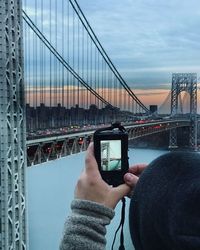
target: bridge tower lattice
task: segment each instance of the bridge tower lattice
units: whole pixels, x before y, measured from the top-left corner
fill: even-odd
[[[0,2],[0,87],[0,179],[0,186],[1,190],[0,197],[0,249],[7,250],[15,249],[24,250],[28,249],[27,238],[27,229],[25,203],[25,174],[26,160],[25,129],[25,110],[24,92],[23,69],[22,33],[22,11],[21,0],[5,0]]]
[[[197,148],[197,95],[197,74],[195,73],[173,73],[172,76],[171,100],[171,116],[174,117],[178,114],[178,99],[179,95],[182,91],[186,91],[190,96],[190,120],[191,118],[190,135],[189,141],[191,148],[192,148],[196,150]],[[174,128],[170,130],[170,135],[169,148],[173,148],[177,147],[177,130],[178,129]]]

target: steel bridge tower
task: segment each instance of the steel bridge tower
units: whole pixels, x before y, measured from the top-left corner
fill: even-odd
[[[189,139],[190,147],[194,149],[195,151],[197,148],[197,74],[195,73],[176,73],[172,74],[172,78],[171,99],[171,116],[174,117],[177,115],[178,109],[178,98],[179,94],[183,91],[186,91],[190,96],[190,116],[191,122]],[[177,146],[177,129],[175,128],[170,130],[170,136],[169,147],[172,148],[176,148]]]
[[[0,179],[0,186],[1,190],[0,197],[0,249],[5,250],[23,250],[28,249],[27,242],[27,235],[25,201],[25,174],[26,160],[25,129],[25,110],[23,72],[22,29],[22,11],[21,0],[0,0]]]
[[[103,144],[102,142],[101,149],[101,154],[102,156],[105,150],[106,154],[106,158],[105,156],[106,162],[106,171],[110,170],[108,169],[108,165],[110,161],[110,143],[108,142],[104,142]]]

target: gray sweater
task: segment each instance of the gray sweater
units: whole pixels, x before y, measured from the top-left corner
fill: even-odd
[[[63,235],[60,246],[60,250],[104,250],[106,245],[106,241],[105,237],[106,231],[106,227],[114,216],[114,210],[97,203],[85,200],[74,199],[71,204],[72,213],[67,219],[65,223]]]

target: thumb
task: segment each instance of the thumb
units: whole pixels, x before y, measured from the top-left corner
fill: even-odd
[[[131,173],[126,173],[124,176],[124,180],[126,184],[130,186],[132,188],[134,188],[136,185],[139,178],[139,177]]]
[[[114,205],[116,206],[119,200],[123,198],[124,196],[128,195],[131,190],[131,186],[130,188],[127,184],[122,184],[118,186],[114,188],[113,187],[113,191],[115,195],[114,194],[116,204]]]

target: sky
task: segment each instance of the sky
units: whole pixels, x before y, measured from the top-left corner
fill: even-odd
[[[131,87],[138,89],[171,89],[171,76],[173,72],[197,72],[200,76],[200,31],[199,27],[200,21],[200,0],[194,0],[138,0],[77,0],[103,46],[121,74]]]
[[[161,105],[168,95],[171,88],[172,73],[197,73],[199,82],[200,70],[200,31],[199,27],[200,21],[200,0],[194,0],[122,0],[77,0],[86,17],[105,50],[116,67],[122,76],[133,91],[146,106],[152,104]],[[49,20],[48,1],[43,1],[46,13],[46,20],[44,17],[44,22],[48,28]],[[34,13],[35,0],[23,0],[29,2],[30,11],[29,15],[33,17]],[[40,5],[41,0],[37,0],[38,10]],[[60,13],[58,20],[62,17]],[[62,1],[56,0],[61,4]],[[38,11],[39,16],[41,11]]]

